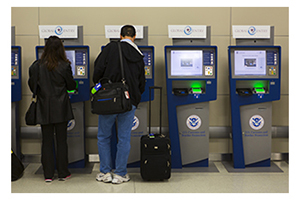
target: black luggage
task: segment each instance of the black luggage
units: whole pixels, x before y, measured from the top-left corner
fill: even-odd
[[[171,175],[171,146],[170,139],[166,136],[161,133],[161,122],[162,108],[161,110],[162,104],[162,87],[153,87],[149,87],[149,97],[151,98],[151,89],[160,89],[160,121],[159,134],[151,134],[151,100],[149,102],[149,134],[141,137],[141,141],[140,145],[141,149],[141,156],[140,171],[141,175],[144,180],[158,180],[169,179]]]
[[[24,166],[22,162],[20,160],[14,153],[11,149],[11,181],[15,181],[22,177],[23,175],[24,170]]]

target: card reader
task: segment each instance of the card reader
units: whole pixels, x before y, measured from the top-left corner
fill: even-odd
[[[238,95],[243,96],[251,96],[253,94],[251,89],[249,88],[237,88],[236,91],[238,94]]]
[[[189,92],[187,88],[174,88],[173,90],[173,94],[177,96],[185,96],[189,94]]]

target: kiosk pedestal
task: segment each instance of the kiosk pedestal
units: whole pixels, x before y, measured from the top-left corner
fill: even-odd
[[[280,79],[281,57],[281,46],[230,46],[228,50],[229,62],[231,111],[233,154],[234,168],[237,168],[270,166],[271,154],[272,114],[272,101],[280,100]]]
[[[20,158],[21,156],[20,135],[20,130],[19,109],[19,102],[22,98],[22,91],[21,84],[22,80],[21,71],[21,47],[19,46],[11,46],[11,147],[15,154]]]
[[[182,165],[184,166],[188,166],[192,163],[195,163],[199,161],[203,161],[200,163],[198,163],[198,166],[208,166],[209,132],[209,102],[202,102],[204,103],[199,103],[181,106],[177,106],[176,110],[177,114],[179,137],[181,153]]]
[[[165,46],[166,71],[168,107],[169,131],[169,136],[171,140],[172,148],[172,168],[193,167],[209,167],[209,161],[209,101],[216,100],[217,78],[217,46]]]
[[[271,151],[271,144],[272,122],[272,103],[267,101],[266,103],[262,103],[251,105],[245,105],[240,107],[241,117],[241,124],[243,140],[245,166],[250,165],[253,163],[258,163],[261,161],[270,159]],[[254,131],[261,126],[263,127],[258,131]]]

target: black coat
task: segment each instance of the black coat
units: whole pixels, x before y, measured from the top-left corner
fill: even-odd
[[[67,90],[74,90],[76,87],[76,83],[73,78],[70,64],[63,62],[59,62],[58,66],[50,72],[44,64],[40,65],[38,61],[36,61],[29,67],[29,77],[28,84],[32,92],[34,90],[35,84],[38,84],[38,88],[37,93],[37,124],[47,124],[65,122],[70,120],[74,118],[71,105],[68,94]],[[39,78],[38,83],[35,79],[35,74],[39,71]]]
[[[141,95],[145,89],[145,73],[143,57],[135,48],[126,42],[121,42],[121,46],[123,58],[124,71],[126,82],[129,88],[129,92],[132,105],[138,106],[141,99]],[[106,45],[95,61],[94,66],[93,82],[96,83],[102,78],[105,77],[109,78],[113,82],[117,82],[121,81],[121,73],[119,53],[117,42],[111,42],[107,45]]]

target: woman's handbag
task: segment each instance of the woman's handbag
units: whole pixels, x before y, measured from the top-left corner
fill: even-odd
[[[33,126],[37,125],[36,118],[37,102],[37,95],[38,81],[39,69],[40,65],[39,67],[38,65],[37,72],[35,75],[35,84],[33,93],[31,101],[32,101],[26,113],[25,118],[26,125],[33,125]]]
[[[33,95],[31,104],[30,105],[27,111],[25,116],[25,120],[27,125],[37,125],[36,120],[36,113],[37,101],[36,103],[37,97]]]
[[[131,110],[132,108],[129,92],[124,75],[123,63],[122,58],[122,53],[121,49],[120,42],[118,42],[118,46],[120,57],[120,62],[121,68],[122,78],[121,82],[112,83],[108,78],[103,78],[99,80],[99,83],[103,86],[96,92],[91,96],[91,112],[94,114],[102,115],[115,114],[123,113]],[[107,82],[103,84],[104,80],[107,80]]]

